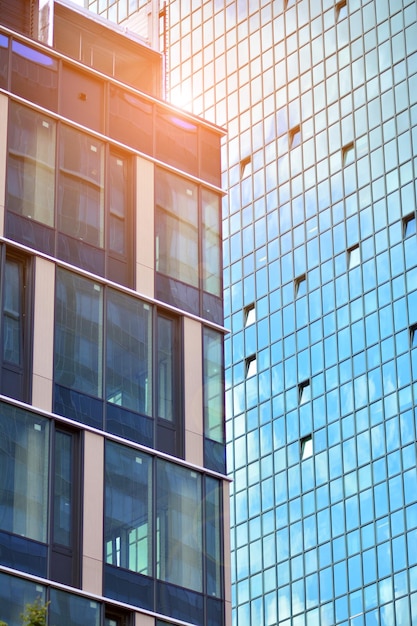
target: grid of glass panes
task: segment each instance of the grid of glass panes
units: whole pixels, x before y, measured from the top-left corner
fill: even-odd
[[[417,113],[417,11],[415,1],[320,1],[227,3],[214,1],[170,5],[170,74],[172,99],[220,124],[227,123],[228,138],[223,147],[223,184],[229,188],[229,200],[224,202],[224,241],[225,324],[232,331],[225,344],[229,466],[232,476],[233,624],[259,623],[285,625],[336,624],[405,623],[416,621],[416,558],[412,547],[417,527],[415,483],[415,419],[417,258],[415,248]],[[308,379],[311,401],[300,404],[299,386]],[[256,354],[257,374],[246,379],[247,360]],[[312,437],[313,454],[302,460],[302,443]],[[244,325],[253,302],[257,320]],[[304,277],[303,291],[298,291],[300,275]]]

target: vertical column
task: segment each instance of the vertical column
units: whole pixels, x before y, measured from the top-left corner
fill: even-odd
[[[32,404],[47,411],[52,411],[53,369],[54,339],[54,312],[55,290],[55,264],[42,258],[37,257],[35,263],[34,313],[33,342]]]
[[[225,626],[232,626],[232,609],[231,586],[231,556],[230,533],[230,487],[228,481],[223,481],[223,532],[224,544],[223,548],[224,560],[224,569],[225,611]]]
[[[0,137],[3,139],[0,142],[0,236],[4,235],[5,200],[6,186],[6,172],[7,150],[7,134],[8,112],[8,98],[4,95],[0,93]]]
[[[141,157],[136,157],[136,196],[135,201],[136,223],[136,239],[135,243],[136,257],[136,290],[140,293],[150,298],[154,298],[154,273],[155,269],[154,236],[154,216],[155,212],[154,201],[154,167],[153,163]]]
[[[83,512],[82,571],[82,587],[86,592],[102,595],[103,563],[103,555],[104,551],[103,542],[104,496],[104,437],[86,431],[84,435],[84,477]]]
[[[185,458],[188,462],[199,465],[204,465],[204,457],[203,453],[204,445],[203,413],[202,348],[201,324],[197,321],[188,318],[184,318],[184,342],[183,346],[184,368],[184,403],[185,425]]]

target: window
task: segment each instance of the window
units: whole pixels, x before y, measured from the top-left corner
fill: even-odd
[[[12,43],[12,61],[11,88],[12,92],[28,100],[36,103],[48,109],[55,111],[57,110],[58,97],[58,60],[37,49],[15,40]]]
[[[348,257],[348,268],[349,270],[359,265],[360,263],[360,250],[359,245],[357,245],[352,247],[347,251]]]
[[[244,310],[244,326],[246,327],[256,322],[256,314],[255,303],[250,303]]]
[[[100,140],[79,130],[61,123],[57,124],[53,119],[11,101],[9,108],[9,150],[7,168],[7,183],[6,206],[7,210],[6,231],[9,237],[85,269],[131,287],[133,280],[133,218],[130,210],[132,181],[130,157]]]
[[[132,626],[132,614],[128,612],[121,609],[116,609],[116,607],[106,607],[105,611],[105,615],[104,626]]]
[[[69,593],[56,589],[51,588],[49,593],[50,603],[48,610],[49,625],[58,624],[61,626],[82,626],[87,623],[90,626],[100,626],[101,622],[101,607],[99,603],[88,598]]]
[[[2,247],[1,251],[2,279],[1,302],[1,367],[0,390],[2,394],[24,401],[30,401],[31,385],[31,317],[30,313],[31,305],[31,278],[32,274],[31,263],[29,258],[13,254]]]
[[[35,221],[50,226],[54,226],[55,182],[55,158],[56,122],[46,116],[18,104],[10,100],[9,107],[9,152],[7,168],[7,186],[6,205],[8,210]]]
[[[309,401],[311,398],[310,380],[306,380],[304,381],[298,385],[299,399],[299,404],[303,404]]]
[[[290,149],[293,148],[297,147],[301,142],[301,132],[300,125],[297,125],[289,131],[289,145]]]
[[[0,411],[0,429],[2,433],[0,444],[0,464],[2,468],[2,482],[0,488],[0,549],[2,565],[7,566],[77,587],[80,581],[79,530],[81,492],[80,483],[80,454],[78,433],[54,427],[54,423],[36,414],[1,402]],[[49,528],[48,510],[52,522]]]
[[[198,288],[198,188],[196,184],[159,169],[157,174],[156,191],[156,206],[157,212],[155,225],[156,231],[156,271]]]
[[[156,281],[156,298],[220,324],[224,323],[221,296],[222,291],[221,228],[220,203],[218,194],[202,188],[190,181],[158,168],[155,173],[155,247],[157,276]]]
[[[411,346],[412,348],[417,347],[417,324],[412,324],[414,325],[410,326],[410,340]]]
[[[222,289],[221,278],[222,274],[221,259],[221,228],[218,195],[203,188],[202,193],[202,260],[203,266],[202,287],[204,291],[220,298]]]
[[[240,161],[240,177],[243,178],[251,173],[251,156],[247,156]]]
[[[346,17],[347,17],[347,4],[346,0],[340,0],[342,1],[336,3],[335,8],[335,12],[336,22]]]
[[[107,330],[106,335],[106,386],[105,395],[107,402],[144,415],[152,416],[152,310],[149,304],[133,298],[128,298],[123,294],[115,290],[108,290],[106,305]]]
[[[413,234],[415,235],[416,233],[416,217],[414,212],[403,218],[403,235],[405,238],[408,237]]]
[[[99,407],[83,406],[80,402],[80,397],[98,398],[102,397],[102,373],[103,347],[102,332],[103,289],[101,285],[70,272],[57,268],[56,290],[54,356],[55,408],[57,412],[97,427],[102,427],[102,420]],[[67,409],[73,405],[73,412],[63,409],[64,402]]]
[[[157,387],[156,400],[156,414],[157,419],[156,446],[159,450],[179,456],[183,456],[183,449],[181,399],[181,388],[179,356],[180,352],[179,345],[180,337],[177,319],[158,312],[156,319],[157,348],[156,365],[156,383]]]
[[[50,570],[50,578],[64,584],[78,587],[80,583],[80,534],[79,527],[81,500],[81,460],[79,436],[77,432],[63,429],[57,426],[54,433],[54,444],[52,452],[52,510]]]
[[[354,142],[350,142],[349,144],[345,145],[342,149],[342,162],[344,166],[348,165],[354,161]]]
[[[135,297],[101,285],[93,281],[58,267],[56,277],[54,387],[54,409],[57,413],[90,425],[179,456],[183,454],[180,366],[180,339],[178,319],[163,312]],[[154,340],[157,350],[153,350]]]
[[[246,378],[252,377],[252,376],[256,375],[257,371],[257,364],[256,355],[251,355],[250,357],[246,358]]]
[[[301,439],[301,460],[305,460],[309,458],[313,455],[313,444],[312,435],[310,434]]]
[[[222,550],[221,537],[222,515],[222,490],[220,481],[194,470],[108,440],[105,445],[105,509],[104,532],[105,593],[117,600],[153,610],[155,593],[171,598],[171,602],[163,606],[169,607],[167,614],[180,619],[180,614],[189,621],[196,605],[204,612],[202,594],[206,594],[211,603],[222,602]]]
[[[300,297],[306,295],[306,289],[307,285],[306,280],[306,275],[304,274],[302,275],[301,275],[295,279],[295,295],[296,297]]]
[[[187,171],[193,175],[198,176],[198,126],[189,119],[182,118],[166,110],[155,106],[155,155],[158,160],[168,163],[181,170]]]
[[[67,235],[96,247],[103,247],[104,215],[104,144],[99,140],[68,126],[63,125],[61,129],[59,157],[58,206],[58,229]]]
[[[107,442],[106,449],[105,527],[105,563],[151,577],[153,573],[152,548],[152,537],[153,533],[151,500],[153,488],[152,463],[151,457],[124,446]]]
[[[225,464],[224,419],[224,392],[223,369],[223,334],[204,326],[203,331],[203,381],[204,409],[204,426],[205,440],[204,444],[205,458],[205,466],[216,471],[225,473],[226,469]]]
[[[1,618],[3,622],[10,625],[21,624],[22,622],[21,616],[24,611],[26,605],[35,603],[38,599],[44,605],[46,601],[46,588],[40,584],[4,573],[0,571],[0,596]]]
[[[157,530],[156,537],[158,558],[156,575],[160,580],[196,591],[203,592],[202,550],[203,544],[202,495],[202,485],[201,476],[196,472],[187,468],[174,465],[158,458],[157,463],[157,483],[156,510]]]

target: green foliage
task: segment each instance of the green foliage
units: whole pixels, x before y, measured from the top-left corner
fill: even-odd
[[[1,620],[0,621],[0,626],[8,626],[7,623]]]
[[[24,612],[21,616],[23,621],[22,622],[22,626],[46,626],[47,621],[47,612],[49,603],[44,604],[39,596],[32,604],[27,604]]]

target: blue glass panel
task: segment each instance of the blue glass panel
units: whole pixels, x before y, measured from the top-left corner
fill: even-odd
[[[50,255],[53,255],[55,246],[55,235],[54,230],[33,220],[8,211],[6,215],[6,235],[11,239]]]
[[[58,414],[88,425],[101,429],[103,428],[103,404],[102,400],[98,399],[57,384],[54,385],[54,411]]]
[[[224,474],[226,473],[226,448],[224,444],[205,438],[204,443],[204,459],[205,467],[214,471]]]
[[[164,583],[158,581],[156,591],[156,604],[158,611],[164,614],[177,619],[191,622],[197,626],[204,626],[204,607],[203,596],[199,594],[170,584]]]
[[[110,598],[136,606],[148,610],[153,610],[154,606],[154,583],[153,579],[136,573],[106,564],[104,568],[104,594]]]
[[[47,573],[47,546],[43,544],[21,537],[0,531],[0,560],[1,564],[11,568],[29,573],[37,576],[46,577]]]
[[[21,626],[22,622],[22,614],[26,605],[34,603],[38,600],[42,605],[45,601],[45,589],[42,585],[3,573],[0,573],[0,618],[9,626]]]
[[[49,624],[58,624],[61,626],[82,626],[87,623],[90,626],[100,626],[101,604],[90,599],[68,593],[55,589],[51,589],[50,594],[50,604],[48,608]]]
[[[103,250],[78,239],[59,233],[57,244],[57,257],[72,264],[99,275],[104,275],[105,254]]]
[[[199,290],[189,285],[180,282],[161,274],[156,274],[156,298],[183,310],[198,315],[200,314],[200,303]]]
[[[12,41],[12,66],[11,87],[13,92],[48,109],[57,110],[58,92],[58,63],[55,58],[17,41]]]
[[[106,431],[147,446],[153,448],[153,419],[108,402],[106,408]]]

